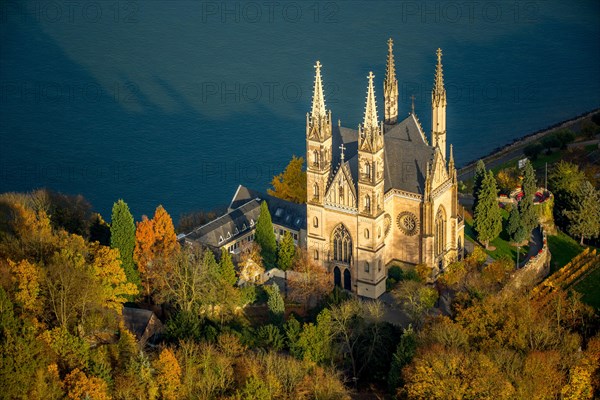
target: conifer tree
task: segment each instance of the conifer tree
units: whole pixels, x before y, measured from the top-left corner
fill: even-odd
[[[278,265],[279,269],[286,271],[291,267],[294,260],[295,252],[295,247],[292,235],[286,230],[279,245],[278,256]]]
[[[528,232],[522,225],[519,211],[517,207],[513,207],[510,213],[507,227],[507,231],[512,241],[516,243],[520,243],[527,238]]]
[[[498,192],[492,170],[489,171],[484,178],[481,185],[478,196],[478,202],[475,209],[474,222],[474,228],[477,233],[478,240],[485,244],[486,249],[490,241],[496,238],[502,230],[502,216],[497,203],[497,196]]]
[[[277,250],[277,244],[273,229],[272,219],[266,201],[262,201],[261,206],[260,215],[256,224],[255,241],[260,245],[262,258],[266,269],[274,268],[276,264]]]
[[[159,257],[168,258],[180,249],[177,242],[177,238],[171,217],[163,207],[160,205],[156,208],[153,220],[154,238],[155,236],[154,253],[155,257]]]
[[[531,164],[528,160],[524,168],[524,176],[522,185],[523,197],[519,203],[520,221],[525,231],[529,233],[538,225],[538,219],[537,210],[534,208],[533,199],[536,190],[535,173]]]
[[[285,303],[278,286],[275,282],[274,284],[265,286],[265,289],[268,295],[267,306],[268,306],[272,321],[276,324],[279,324],[283,322],[284,315],[285,311]]]
[[[121,198],[113,204],[112,213],[112,220],[110,230],[110,244],[111,248],[118,249],[123,268],[128,282],[138,285],[141,283],[140,276],[134,261],[134,252],[136,241],[135,235],[136,231],[134,220],[127,204]]]
[[[235,269],[232,260],[230,253],[226,249],[222,249],[221,256],[219,263],[219,274],[222,279],[227,283],[232,286],[236,284],[237,280]]]
[[[477,161],[473,178],[473,196],[474,200],[473,205],[473,210],[475,210],[477,204],[479,192],[481,188],[482,182],[486,175],[486,170],[484,161],[480,159]]]

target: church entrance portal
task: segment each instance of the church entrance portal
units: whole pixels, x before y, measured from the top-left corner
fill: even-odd
[[[352,291],[351,284],[351,275],[349,270],[345,268],[344,273],[344,289],[349,290],[347,291]]]
[[[335,286],[337,286],[341,287],[341,274],[340,270],[337,266],[335,267],[334,268],[334,282]]]

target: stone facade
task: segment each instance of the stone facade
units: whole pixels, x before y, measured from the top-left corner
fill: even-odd
[[[388,266],[395,261],[411,265],[424,264],[430,266],[433,279],[443,270],[445,265],[459,257],[464,241],[464,224],[458,212],[456,171],[451,147],[446,158],[446,92],[444,88],[440,50],[438,48],[435,83],[432,93],[432,115],[431,146],[428,141],[414,110],[403,121],[398,121],[398,92],[391,38],[388,44],[387,74],[384,82],[385,122],[379,120],[376,103],[373,73],[369,74],[364,120],[357,130],[332,125],[332,112],[326,109],[321,72],[321,65],[317,60],[312,108],[307,117],[306,140],[307,155],[307,248],[314,258],[331,272],[335,283],[364,297],[377,298],[384,292]]]

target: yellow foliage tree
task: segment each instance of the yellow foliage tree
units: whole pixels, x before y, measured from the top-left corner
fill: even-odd
[[[158,359],[153,362],[153,366],[156,371],[156,379],[162,399],[167,400],[175,400],[179,398],[178,394],[181,383],[181,369],[175,356],[169,348],[166,348],[161,351]]]
[[[301,204],[305,203],[307,199],[306,176],[306,172],[301,169],[305,160],[301,157],[292,156],[292,159],[282,173],[274,177],[271,183],[273,189],[268,189],[268,194],[269,194],[275,197]]]
[[[137,294],[138,290],[135,284],[128,282],[119,257],[119,250],[98,244],[98,242],[95,242],[90,246],[94,254],[94,258],[92,266],[94,275],[98,281],[101,289],[102,301],[106,308],[115,310],[120,315],[122,311],[122,306],[127,300],[127,296],[132,296]]]
[[[20,304],[24,311],[36,315],[41,311],[41,303],[38,298],[40,292],[40,288],[42,277],[42,271],[38,266],[26,260],[21,260],[20,262],[16,263],[11,260],[8,260],[9,268],[12,274],[12,280],[16,287],[15,299],[19,305]]]
[[[153,256],[153,248],[155,240],[153,225],[153,221],[149,219],[144,215],[141,221],[136,224],[136,242],[134,250],[134,260],[136,263],[142,279],[143,285],[147,295],[150,295],[150,271],[152,266]]]
[[[103,379],[96,377],[88,377],[85,373],[78,369],[75,369],[65,377],[64,383],[67,390],[67,398],[74,400],[86,400],[90,399],[97,400],[110,400],[111,398],[108,392],[108,385]]]

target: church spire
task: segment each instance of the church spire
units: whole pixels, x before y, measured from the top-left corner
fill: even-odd
[[[386,76],[384,82],[384,99],[385,119],[385,123],[391,125],[397,123],[398,111],[398,83],[396,78],[394,57],[393,52],[393,41],[390,37],[388,41],[388,50],[387,61]]]
[[[444,160],[446,160],[446,91],[444,87],[442,64],[442,51],[439,47],[437,50],[437,64],[433,90],[432,91],[432,139],[431,137],[432,146],[440,148]]]
[[[325,116],[326,112],[325,108],[325,104],[323,88],[321,74],[321,65],[319,61],[317,61],[315,67],[316,71],[315,74],[315,78],[312,104],[311,115],[312,118],[317,118]]]
[[[367,94],[365,112],[363,126],[366,129],[371,128],[377,128],[378,124],[378,120],[377,113],[375,96],[373,82],[374,75],[371,70],[368,77],[369,80]]]
[[[443,93],[445,96],[445,91],[443,78],[442,59],[442,51],[439,47],[437,50],[437,63],[435,80],[434,87],[434,93],[440,97]]]

